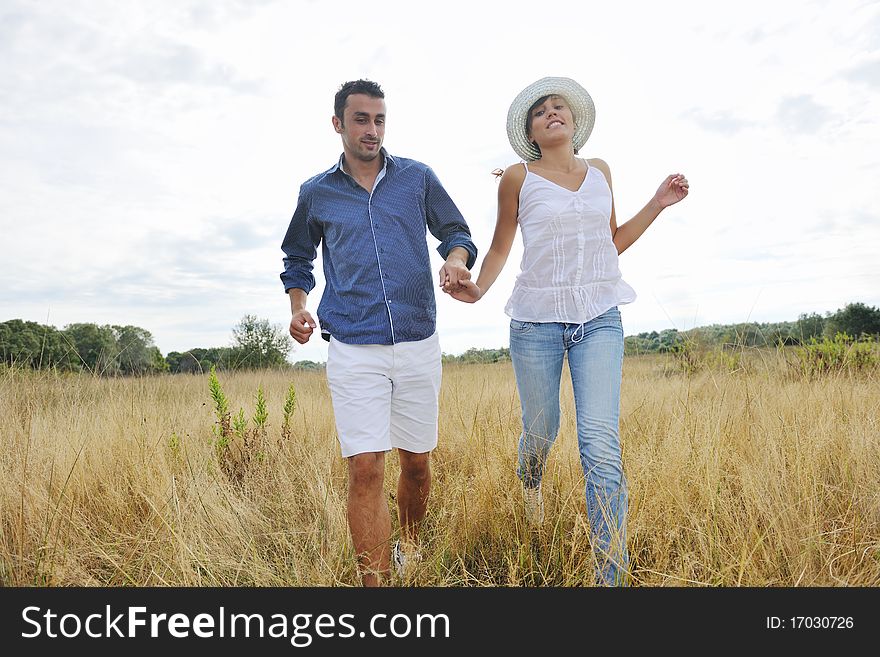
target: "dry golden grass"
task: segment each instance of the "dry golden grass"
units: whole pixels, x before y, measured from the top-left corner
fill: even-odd
[[[218,463],[212,440],[213,417],[207,375],[109,379],[7,370],[0,372],[0,585],[350,586],[358,583],[345,517],[346,469],[338,450],[328,392],[323,373],[219,373],[232,412],[252,414],[258,385],[269,399],[269,433],[240,483],[230,481]],[[630,496],[628,525],[633,584],[645,586],[874,586],[880,584],[880,393],[877,372],[854,377],[841,375],[809,381],[789,375],[781,356],[764,351],[734,372],[708,368],[690,375],[672,372],[664,357],[628,357],[625,361],[621,427]],[[542,533],[529,532],[522,518],[520,486],[513,472],[520,411],[510,363],[448,366],[444,368],[439,446],[433,457],[434,488],[423,532],[426,559],[412,582],[422,586],[591,585],[593,579],[570,384],[563,379],[563,424],[545,476],[546,523]],[[291,440],[283,441],[280,430],[284,396],[291,381],[298,392]],[[386,487],[392,507],[398,459],[388,458]]]

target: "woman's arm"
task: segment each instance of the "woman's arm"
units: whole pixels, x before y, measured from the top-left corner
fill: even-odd
[[[657,217],[663,209],[687,197],[689,185],[683,174],[672,174],[665,179],[649,202],[629,220],[619,227],[616,224],[616,218],[612,191],[612,207],[610,223],[612,238],[619,255],[632,245],[645,231]],[[605,162],[599,159],[591,159],[590,164],[595,166],[604,173],[610,189],[612,184],[609,166]]]
[[[482,262],[476,284],[472,281],[461,281],[457,289],[447,291],[455,298],[461,301],[472,303],[480,299],[489,289],[496,280],[507,260],[516,232],[517,224],[519,193],[525,177],[525,168],[518,163],[507,168],[501,178],[498,191],[498,211],[495,229],[491,245]]]

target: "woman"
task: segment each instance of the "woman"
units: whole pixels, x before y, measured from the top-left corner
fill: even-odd
[[[510,351],[522,407],[522,422],[517,471],[522,483],[527,518],[535,526],[544,521],[541,482],[546,459],[559,429],[559,392],[564,356],[568,357],[575,399],[579,450],[586,481],[586,503],[597,566],[597,583],[625,585],[628,568],[625,527],[627,488],[622,468],[619,435],[619,407],[624,335],[617,306],[635,300],[635,291],[621,279],[617,256],[634,243],[663,209],[688,195],[688,182],[682,174],[668,175],[648,204],[625,224],[617,227],[609,166],[602,160],[575,157],[592,132],[595,116],[593,101],[585,89],[572,79],[548,76],[528,86],[515,99],[509,109],[507,129],[511,145],[523,161],[507,168],[501,176],[498,195],[498,216],[492,244],[483,261],[477,281],[461,281],[455,286],[444,284],[444,291],[461,301],[476,302],[488,291],[506,263],[518,224],[522,230],[524,249],[520,273],[504,312],[510,316]]]

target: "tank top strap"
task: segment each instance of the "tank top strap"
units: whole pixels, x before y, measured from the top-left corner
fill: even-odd
[[[525,169],[526,174],[530,173],[528,167],[527,162],[523,161],[522,163]]]

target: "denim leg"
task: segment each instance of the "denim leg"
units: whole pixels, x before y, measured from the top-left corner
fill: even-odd
[[[568,355],[576,408],[578,442],[581,461],[585,476],[586,501],[593,543],[597,561],[597,583],[606,585],[625,584],[628,559],[626,540],[627,487],[622,465],[619,431],[619,412],[623,351],[623,333],[618,310],[613,308],[604,314],[585,324],[570,343]]]
[[[563,325],[558,323],[535,323],[512,320],[510,334],[510,352],[522,409],[523,428],[519,442],[517,474],[526,487],[536,487],[540,485],[547,456],[557,435],[560,422],[559,395],[562,367],[564,356]]]

